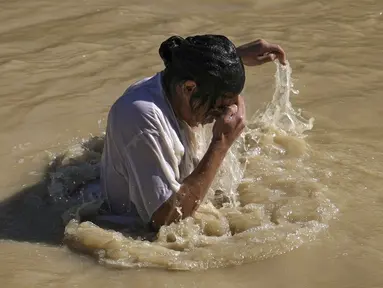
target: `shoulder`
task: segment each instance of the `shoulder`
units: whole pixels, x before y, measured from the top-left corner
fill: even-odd
[[[124,132],[136,134],[145,130],[157,130],[161,124],[163,116],[163,102],[164,102],[162,94],[161,86],[158,82],[157,75],[150,78],[145,79],[132,85],[126,91],[113,105],[110,110],[108,120],[113,128]]]

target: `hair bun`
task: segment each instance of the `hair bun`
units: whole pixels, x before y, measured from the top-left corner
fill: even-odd
[[[173,50],[181,45],[184,40],[185,39],[179,36],[172,36],[162,43],[159,49],[159,54],[161,57],[166,67],[170,65],[172,61],[173,51]]]

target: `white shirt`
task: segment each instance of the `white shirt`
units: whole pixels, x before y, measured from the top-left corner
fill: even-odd
[[[101,188],[103,195],[107,200],[113,215],[131,215],[128,217],[138,217],[145,223],[149,223],[153,214],[171,195],[179,190],[182,182],[194,169],[192,153],[190,147],[190,128],[177,120],[169,102],[163,92],[160,72],[154,76],[143,80],[133,85],[118,99],[109,112],[104,149],[101,164]]]

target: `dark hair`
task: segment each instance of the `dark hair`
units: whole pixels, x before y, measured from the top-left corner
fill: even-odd
[[[165,85],[169,86],[189,80],[195,81],[197,85],[197,91],[192,96],[190,105],[194,108],[207,104],[210,110],[218,98],[224,97],[228,93],[236,95],[242,91],[245,81],[245,70],[241,59],[238,55],[235,46],[229,39],[224,36],[218,35],[199,35],[185,38],[177,36],[173,36],[162,43],[159,49],[159,53],[165,65],[164,77]]]

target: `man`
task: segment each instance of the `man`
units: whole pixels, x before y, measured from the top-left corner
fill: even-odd
[[[165,64],[165,69],[153,77],[145,79],[131,86],[116,102],[111,108],[108,118],[105,142],[101,165],[101,188],[105,201],[101,210],[104,216],[98,217],[118,222],[123,226],[158,228],[192,215],[204,198],[228,150],[241,133],[245,125],[245,110],[244,101],[240,94],[245,84],[245,74],[244,65],[253,66],[278,59],[283,65],[285,61],[285,53],[279,46],[270,44],[262,39],[236,48],[226,37],[218,35],[201,35],[184,39],[177,36],[171,37],[160,45],[159,53]],[[212,137],[208,150],[198,164],[194,160],[190,128],[214,122]]]

